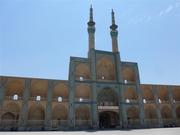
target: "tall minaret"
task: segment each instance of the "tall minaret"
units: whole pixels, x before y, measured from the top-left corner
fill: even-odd
[[[118,27],[115,23],[115,19],[114,12],[112,9],[111,15],[112,21],[112,25],[110,26],[111,32],[110,32],[112,40],[112,51],[114,52],[118,52],[118,40],[117,42],[118,31],[116,30]]]
[[[93,20],[93,9],[91,4],[90,11],[90,15],[89,22],[86,24],[88,24],[88,28],[89,40],[89,50],[96,48],[95,47],[95,39],[94,35],[95,31],[95,22]]]

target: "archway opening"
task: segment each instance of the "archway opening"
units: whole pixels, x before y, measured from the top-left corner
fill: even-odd
[[[119,124],[119,117],[118,113],[111,111],[102,111],[104,112],[100,112],[99,115],[99,127],[102,129],[112,128],[116,128]]]

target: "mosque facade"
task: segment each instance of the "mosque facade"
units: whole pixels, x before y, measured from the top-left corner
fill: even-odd
[[[68,80],[59,80],[36,78],[15,77],[9,76],[0,76],[0,130],[60,130],[103,129],[109,129],[146,128],[161,127],[180,126],[180,86],[172,85],[141,84],[139,75],[138,64],[134,62],[121,61],[120,54],[118,48],[118,33],[117,29],[118,27],[115,22],[114,12],[111,13],[112,19],[112,24],[110,27],[110,34],[112,41],[112,51],[95,50],[95,23],[93,19],[93,10],[91,6],[90,11],[90,17],[87,26],[88,24],[89,47],[88,56],[87,58],[75,57],[70,57],[69,72]]]

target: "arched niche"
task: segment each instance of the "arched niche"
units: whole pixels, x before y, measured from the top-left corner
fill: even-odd
[[[139,112],[138,108],[134,106],[131,106],[127,108],[127,119],[130,120],[135,120],[139,119]]]
[[[63,99],[68,99],[68,88],[67,84],[63,83],[57,83],[59,84],[55,85],[53,92],[53,98],[63,97],[61,98]]]
[[[113,61],[112,63],[112,59],[106,56],[105,56],[101,57],[101,58],[97,60],[96,67],[96,78],[99,80],[115,80],[115,67]]]
[[[147,100],[147,101],[150,100],[148,101],[154,100],[154,95],[152,89],[152,85],[141,85],[142,95],[143,93],[143,98]]]
[[[33,97],[40,96],[45,98],[47,95],[48,85],[48,81],[46,80],[40,80],[36,79],[31,81],[30,96]]]
[[[127,82],[128,84],[128,82],[133,83],[137,82],[136,81],[136,76],[135,72],[134,67],[127,66],[123,66],[122,69],[123,80],[126,80]]]
[[[52,119],[55,120],[67,120],[68,118],[68,111],[66,106],[62,104],[56,104],[58,105],[54,106],[52,113]]]
[[[8,119],[12,119],[13,117],[13,120],[18,120],[20,111],[20,105],[19,107],[18,103],[16,103],[12,101],[12,102],[7,103],[3,105],[3,114],[1,118],[1,119],[5,120],[7,118]]]
[[[24,96],[23,95],[24,87],[24,79],[16,78],[8,78],[7,84],[6,87],[5,95],[8,96],[12,96],[16,94],[20,97]]]
[[[162,119],[172,119],[172,110],[169,105],[163,105],[161,108],[161,115]]]
[[[157,91],[159,99],[161,99],[163,101],[168,101],[169,99],[168,94],[168,90],[167,86],[157,86]]]
[[[90,108],[89,107],[84,105],[79,105],[81,106],[76,107],[75,112],[75,119],[78,120],[86,120],[87,121],[91,119],[90,110]]]
[[[119,102],[118,104],[119,101],[117,92],[113,89],[109,87],[107,87],[103,89],[98,91],[97,99],[99,107],[100,106],[118,106]]]
[[[82,78],[86,80],[89,79],[90,79],[90,72],[89,65],[85,63],[81,63],[82,64],[78,64],[76,67],[75,73],[76,77],[76,80],[79,80],[81,76],[82,77],[84,77]]]
[[[40,104],[34,104],[30,106],[28,114],[28,120],[31,120],[36,121],[34,120],[38,121],[41,120],[41,121],[45,119],[45,114],[44,107]]]
[[[176,116],[179,120],[180,118],[180,104],[176,109]]]
[[[156,106],[154,105],[149,104],[145,104],[144,107],[145,119],[157,119],[157,117]]]
[[[89,85],[83,84],[78,84],[76,87],[75,96],[78,100],[80,98],[85,99],[89,99],[87,100],[91,99],[91,90]]]
[[[137,100],[138,96],[136,91],[134,87],[129,87],[124,91],[124,95],[125,99],[136,100]]]
[[[180,87],[174,87],[172,93],[173,91],[173,97],[175,101],[180,101]]]

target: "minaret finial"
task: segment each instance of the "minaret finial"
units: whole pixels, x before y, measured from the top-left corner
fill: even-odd
[[[93,20],[93,12],[92,3],[90,6],[90,13],[88,25],[90,26],[94,26],[95,24],[95,22]]]
[[[112,8],[111,17],[112,21],[112,25],[109,27],[113,30],[116,30],[118,26],[115,24],[115,17],[113,9]]]
[[[115,24],[115,20],[113,8],[111,13],[112,19],[112,24]]]

